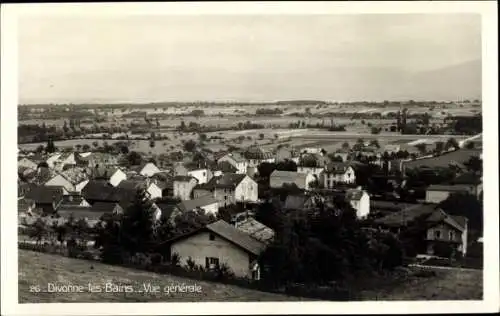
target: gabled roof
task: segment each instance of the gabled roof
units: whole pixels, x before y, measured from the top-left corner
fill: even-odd
[[[125,189],[133,191],[133,190],[137,190],[141,188],[145,188],[145,183],[144,181],[130,180],[121,180],[117,186],[119,188]]]
[[[236,152],[231,152],[233,153],[229,153],[219,158],[220,159],[227,156],[229,157],[238,163],[245,162],[247,161],[245,157],[243,157],[240,153]]]
[[[89,177],[87,170],[84,168],[70,168],[58,173],[72,184],[77,184],[82,182],[88,179]]]
[[[217,164],[218,169],[224,173],[235,173],[237,172],[237,168],[233,166],[233,165],[226,161],[222,161]]]
[[[119,204],[115,202],[96,202],[91,206],[90,210],[93,212],[108,213],[113,212],[113,211],[118,204],[119,207]]]
[[[217,200],[210,195],[206,195],[195,199],[182,201],[178,206],[181,211],[188,211],[196,209],[196,208],[214,204],[215,203],[217,203]]]
[[[102,201],[113,202],[130,201],[134,199],[136,195],[137,191],[127,188],[114,187],[105,181],[99,180],[91,180],[82,190],[82,194],[87,201]]]
[[[241,231],[233,226],[222,220],[218,221],[210,224],[198,230],[196,230],[187,234],[179,236],[169,241],[172,242],[176,242],[184,239],[204,231],[208,231],[213,233],[218,236],[228,241],[242,249],[247,252],[256,256],[260,255],[266,248],[266,244],[253,238],[249,235]]]
[[[346,172],[349,167],[351,167],[351,165],[350,163],[342,162],[330,162],[325,168],[325,172],[329,173],[338,174],[342,174]]]
[[[195,180],[197,181],[197,179],[191,176],[187,175],[177,175],[179,176],[175,176],[173,179],[174,182],[189,182],[194,179]]]
[[[33,200],[38,204],[51,204],[54,202],[58,203],[62,200],[63,194],[63,188],[59,186],[36,186],[26,193],[26,198]]]
[[[204,184],[197,185],[196,189],[197,188],[204,189],[208,190],[216,188],[228,188],[232,189],[236,188],[239,184],[247,175],[243,174],[226,173],[222,175],[214,177],[208,182]]]

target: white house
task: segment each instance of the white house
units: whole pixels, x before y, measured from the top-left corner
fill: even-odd
[[[356,210],[356,214],[359,219],[365,218],[369,215],[370,211],[370,198],[367,192],[359,188],[357,189],[351,189],[346,191],[346,198],[350,203],[355,210]]]
[[[109,183],[115,187],[123,180],[126,180],[127,178],[126,173],[121,170],[122,169],[117,168],[114,172],[109,178]]]
[[[38,164],[31,160],[25,157],[24,157],[18,160],[18,167],[24,167],[30,169],[36,170],[38,165]]]
[[[299,188],[305,190],[309,190],[311,182],[315,181],[315,176],[310,173],[302,173],[298,172],[286,171],[274,170],[270,176],[270,188],[280,188],[284,186],[282,185],[289,184],[295,184]]]
[[[199,184],[207,183],[210,180],[211,176],[211,171],[205,168],[203,169],[201,169],[191,170],[187,172],[188,175],[197,179]]]
[[[307,174],[311,174],[315,176],[319,177],[324,170],[324,168],[322,167],[312,167],[298,166],[297,168],[297,172],[300,173]]]
[[[232,165],[237,169],[237,173],[240,174],[245,174],[247,171],[248,165],[248,161],[242,156],[238,153],[234,152],[236,153],[229,153],[218,159],[217,162],[218,163],[226,161]]]
[[[225,264],[236,277],[248,278],[256,280],[260,279],[260,268],[258,264],[257,259],[262,252],[267,248],[266,244],[252,237],[248,234],[238,229],[222,220],[219,220],[191,233],[182,235],[172,240],[171,247],[171,254],[180,256],[181,266],[186,266],[188,261],[192,260],[196,265],[200,265],[207,269],[214,269],[223,264]]]
[[[174,197],[180,198],[182,200],[190,200],[194,187],[198,184],[198,180],[196,178],[189,176],[175,176],[173,182],[173,193]]]
[[[155,164],[151,162],[146,162],[148,163],[144,163],[139,166],[132,168],[131,169],[141,175],[145,176],[150,177],[157,173],[161,171]]]
[[[162,195],[163,190],[154,182],[152,181],[147,184],[147,186],[146,190],[149,194],[150,199],[161,198],[163,194]]]
[[[352,184],[356,182],[355,172],[353,167],[346,163],[342,163],[335,162],[328,164],[322,174],[324,188],[334,188],[336,184],[340,183],[345,184]]]

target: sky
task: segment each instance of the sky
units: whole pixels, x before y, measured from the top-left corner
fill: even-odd
[[[408,99],[447,99],[479,97],[481,92],[481,26],[480,15],[450,14],[422,14],[358,15],[280,15],[216,16],[200,15],[172,16],[62,17],[34,16],[20,18],[18,27],[19,103],[112,102],[210,101],[268,101],[294,99],[315,99],[341,101]]]

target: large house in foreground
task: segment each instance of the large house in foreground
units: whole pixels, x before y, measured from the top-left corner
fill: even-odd
[[[248,234],[222,220],[219,220],[200,229],[175,238],[170,241],[172,255],[176,254],[180,257],[181,265],[186,267],[188,259],[208,270],[217,268],[224,264],[233,272],[235,276],[260,280],[260,268],[257,259],[262,252],[266,249],[266,244],[252,237]]]
[[[447,214],[435,204],[416,204],[400,211],[392,213],[376,220],[375,224],[380,227],[388,229],[395,232],[413,231],[414,239],[414,247],[417,253],[440,256],[447,256],[445,248],[465,256],[467,252],[468,219],[462,216],[456,216]]]

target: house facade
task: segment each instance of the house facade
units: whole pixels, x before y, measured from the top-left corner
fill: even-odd
[[[247,175],[241,174],[224,174],[219,177],[212,178],[208,183],[196,186],[193,192],[194,198],[199,198],[203,196],[210,195],[218,201],[219,207],[222,207],[234,204],[238,202],[254,202],[258,201],[258,184],[251,178]]]
[[[355,183],[356,179],[354,170],[351,166],[344,163],[332,163],[327,166],[321,176],[325,188],[334,188],[336,184],[342,183],[343,184],[351,184]]]
[[[284,186],[282,185],[289,184],[295,184],[299,188],[305,190],[309,190],[311,182],[315,181],[315,176],[310,173],[303,173],[288,171],[284,171],[276,170],[271,173],[270,178],[270,188],[280,188]]]
[[[196,264],[208,270],[213,269],[225,264],[236,277],[256,279],[260,279],[260,268],[257,263],[256,259],[265,249],[265,244],[255,239],[231,225],[223,221],[219,221],[208,225],[204,228],[187,235],[174,239],[171,243],[171,254],[176,254],[180,256],[181,266],[187,266],[188,260],[192,260]]]
[[[89,180],[84,178],[76,179],[78,178],[71,179],[67,177],[62,174],[56,174],[55,176],[45,183],[45,186],[60,186],[65,188],[65,192],[70,193],[68,192],[75,193],[80,193],[89,181]]]
[[[189,176],[175,176],[173,182],[173,193],[174,197],[180,198],[182,200],[190,200],[192,195],[193,190],[198,183],[198,181],[196,178]]]

